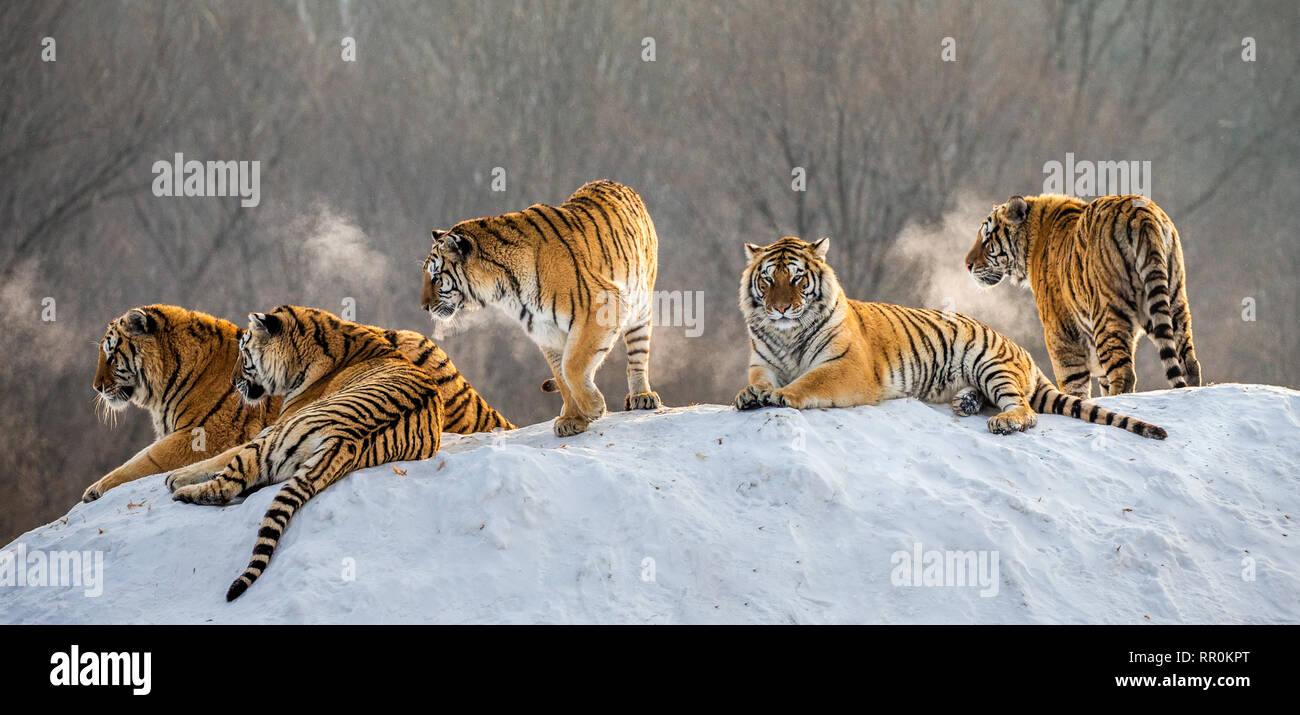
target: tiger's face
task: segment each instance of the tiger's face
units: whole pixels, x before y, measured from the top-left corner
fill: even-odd
[[[475,286],[491,285],[498,282],[484,261],[475,260],[476,247],[472,239],[456,232],[433,230],[433,245],[423,264],[421,306],[434,320],[451,320],[458,311],[483,307],[483,302]]]
[[[255,401],[266,395],[284,395],[305,384],[309,384],[317,376],[312,374],[314,360],[323,351],[313,336],[313,332],[304,328],[301,317],[291,306],[282,306],[266,313],[249,313],[248,329],[241,335],[240,348],[241,365],[236,383],[245,380],[245,386],[241,392],[246,400]]]
[[[140,309],[134,309],[108,324],[104,338],[98,344],[99,351],[96,373],[92,385],[101,403],[118,412],[133,403],[144,408],[152,392],[149,376],[159,374],[161,362],[157,341],[158,323],[155,317]]]
[[[800,326],[806,317],[821,315],[832,303],[839,289],[833,273],[824,261],[829,245],[828,237],[809,243],[795,237],[786,237],[766,247],[746,243],[747,256],[750,262],[742,277],[740,292],[740,308],[748,319],[784,330],[789,330]]]
[[[976,282],[984,286],[995,286],[1007,277],[1015,284],[1022,284],[1026,277],[1026,267],[1027,229],[1025,221],[1028,213],[1028,205],[1023,197],[1014,196],[1004,204],[996,206],[980,227],[975,244],[965,257],[966,268]]]
[[[240,329],[238,344],[240,361],[237,366],[233,384],[245,403],[252,404],[258,404],[266,397],[267,391],[261,383],[261,377],[253,361],[252,354],[249,348],[249,343],[253,334],[248,330]]]

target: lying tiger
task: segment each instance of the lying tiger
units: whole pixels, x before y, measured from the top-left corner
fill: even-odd
[[[1090,202],[1068,196],[1046,195],[1029,197],[1014,196],[990,212],[965,260],[968,271],[977,282],[990,287],[1006,278],[1033,291],[1057,383],[1062,392],[1086,399],[1091,393],[1091,378],[1097,376],[1103,393],[1113,395],[1136,390],[1135,353],[1138,339],[1144,332],[1157,347],[1168,384],[1175,388],[1201,385],[1201,368],[1194,347],[1182,249],[1178,233],[1169,217],[1149,199],[1135,195],[1100,197]]]
[[[88,487],[81,498],[87,502],[98,499],[109,489],[146,476],[166,472],[215,455],[252,438],[279,415],[280,405],[278,398],[255,405],[245,403],[231,385],[231,376],[239,367],[237,342],[240,330],[235,324],[207,314],[169,305],[149,305],[135,308],[109,323],[100,347],[93,387],[102,406],[118,412],[131,403],[150,412],[156,441]]]
[[[847,300],[825,258],[830,244],[826,237],[810,244],[796,237],[786,237],[766,247],[746,243],[749,262],[741,280],[739,299],[751,340],[748,386],[739,392],[733,404],[742,411],[767,406],[804,408],[874,405],[891,398],[914,397],[929,402],[948,402],[959,417],[977,414],[987,399],[1001,411],[987,422],[990,432],[1008,434],[1034,427],[1039,412],[1067,415],[1097,424],[1113,425],[1145,437],[1165,439],[1166,430],[1059,392],[1036,366],[1028,352],[982,323],[958,314]]]
[[[351,471],[388,462],[430,458],[439,448],[444,416],[437,380],[427,371],[416,366],[381,334],[368,326],[344,321],[323,310],[284,305],[268,313],[253,313],[239,352],[251,368],[235,378],[244,397],[258,401],[266,395],[283,397],[282,418],[239,449],[229,462],[213,474],[193,470],[167,481],[176,501],[219,506],[268,484],[284,482],[262,521],[249,566],[227,591],[227,601],[237,598],[263,573],[290,519],[310,498]]]
[[[116,412],[131,403],[151,413],[156,441],[86,489],[82,500],[91,502],[118,485],[146,476],[173,471],[209,459],[212,464],[198,466],[198,471],[218,469],[231,460],[235,450],[280,416],[280,398],[244,402],[230,378],[241,369],[238,344],[242,330],[233,323],[204,313],[168,305],[150,305],[132,309],[110,323],[100,346],[99,362],[93,386],[102,404]],[[416,331],[397,331],[368,326],[417,365],[430,372],[440,386],[446,410],[445,431],[467,434],[516,427],[484,400],[438,346]]]
[[[584,184],[559,206],[536,204],[521,211],[460,222],[445,231],[433,230],[433,245],[423,264],[421,306],[436,320],[451,320],[460,311],[493,305],[516,321],[540,348],[554,375],[542,384],[546,392],[560,391],[565,405],[552,426],[557,437],[579,434],[606,412],[606,401],[594,382],[596,372],[621,335],[627,348],[627,393],[624,409],[657,409],[662,403],[649,382],[649,358],[652,329],[652,294],[657,271],[657,233],[641,197],[631,188],[606,180]]]

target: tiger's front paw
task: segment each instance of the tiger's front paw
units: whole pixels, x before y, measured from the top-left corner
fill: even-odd
[[[754,385],[750,385],[740,391],[733,402],[738,410],[750,410],[765,407],[790,407],[789,401],[779,393]]]
[[[98,499],[110,488],[102,478],[85,489],[81,498],[83,503],[88,503]]]
[[[591,420],[584,417],[572,417],[560,416],[554,422],[553,429],[556,436],[561,437],[567,437],[582,433],[587,430]]]
[[[165,485],[170,492],[174,493],[178,488],[202,483],[213,478],[217,474],[206,469],[195,467],[198,465],[190,465],[173,471],[165,477]]]
[[[209,480],[200,483],[177,487],[172,494],[173,500],[200,505],[227,505],[233,497],[220,488],[216,480]]]
[[[1018,431],[1022,432],[1036,425],[1037,421],[1037,414],[1027,407],[1022,406],[1011,409],[989,418],[987,423],[989,431],[998,434],[1008,435]]]
[[[662,402],[659,396],[656,392],[652,391],[634,394],[628,394],[625,399],[625,411],[638,410],[654,410],[662,407]]]

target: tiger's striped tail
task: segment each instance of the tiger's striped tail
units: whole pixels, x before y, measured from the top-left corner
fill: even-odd
[[[319,462],[311,466],[305,465],[299,472],[282,486],[262,519],[251,559],[242,575],[231,584],[226,595],[226,601],[232,601],[244,593],[264,572],[289,522],[297,511],[321,489],[346,472],[348,460],[339,458],[331,453],[327,453],[330,459],[314,479],[310,476]]]
[[[1090,423],[1116,426],[1144,437],[1161,440],[1167,438],[1167,432],[1161,427],[1124,415],[1109,410],[1095,403],[1065,394],[1058,389],[1040,372],[1035,391],[1031,399],[1031,406],[1036,412],[1055,414],[1077,418]]]
[[[1137,250],[1139,274],[1145,294],[1145,308],[1150,321],[1147,327],[1152,339],[1159,349],[1159,356],[1170,386],[1174,388],[1187,387],[1183,366],[1178,354],[1170,302],[1171,298],[1168,256],[1166,241],[1173,239],[1165,235],[1167,228],[1150,216],[1143,214],[1139,220]]]
[[[489,432],[497,428],[508,431],[518,428],[475,391],[470,400],[462,402],[451,397],[452,406],[445,414],[444,429],[463,433],[480,432]],[[474,415],[473,420],[469,418],[470,413]],[[463,384],[468,388],[468,382]]]

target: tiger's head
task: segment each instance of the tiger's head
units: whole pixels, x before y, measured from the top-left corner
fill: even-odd
[[[1027,275],[1028,227],[1026,223],[1029,207],[1025,199],[1019,195],[1011,197],[1005,204],[996,206],[980,226],[976,242],[966,256],[965,265],[972,278],[982,286],[995,286],[1007,277],[1015,285],[1025,285]]]
[[[114,411],[120,411],[130,404],[148,408],[152,399],[154,377],[162,375],[165,348],[159,344],[165,316],[152,305],[133,309],[108,324],[105,335],[100,342],[97,367],[92,386],[101,404]]]
[[[468,234],[455,227],[449,231],[434,230],[432,247],[422,266],[422,285],[421,306],[434,320],[450,320],[460,311],[484,307],[481,286],[501,286],[505,276],[503,268],[494,262],[479,260],[479,245]]]
[[[244,386],[239,390],[246,400],[255,402],[265,395],[290,395],[311,385],[334,368],[338,356],[345,354],[337,329],[340,324],[337,318],[322,310],[285,305],[266,313],[250,313],[248,327],[240,341],[240,367],[236,377],[236,388],[243,380]]]
[[[825,261],[829,246],[829,237],[810,243],[795,237],[785,237],[768,246],[745,244],[749,264],[742,275],[739,297],[740,307],[748,322],[755,325],[764,324],[782,330],[791,330],[815,320],[834,309],[841,292],[834,273]]]
[[[253,362],[248,346],[251,336],[251,331],[240,328],[238,342],[239,357],[234,378],[234,385],[245,403],[252,404],[259,404],[266,398],[267,392],[260,382],[260,376]]]

